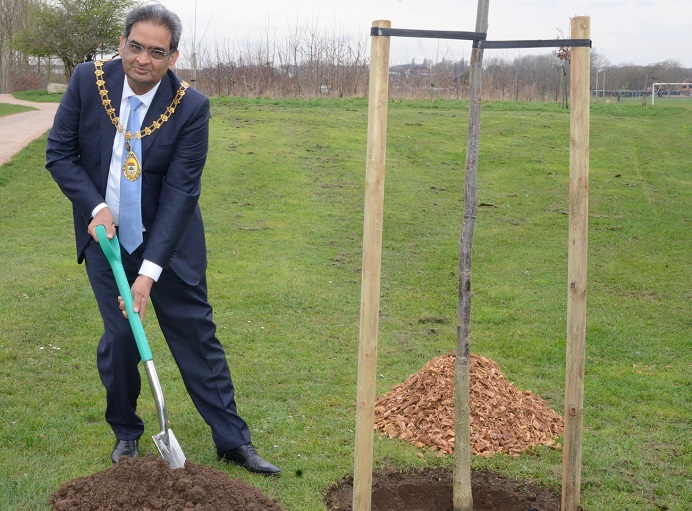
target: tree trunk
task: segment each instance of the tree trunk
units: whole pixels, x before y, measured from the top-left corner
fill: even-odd
[[[476,191],[480,127],[481,93],[483,49],[473,48],[471,58],[471,77],[469,111],[467,150],[465,170],[465,187],[463,223],[459,245],[459,292],[457,326],[457,345],[455,367],[455,462],[453,480],[453,511],[473,511],[473,503],[471,481],[470,413],[470,342],[472,245],[477,206],[477,195]],[[476,32],[487,33],[489,0],[478,0]]]

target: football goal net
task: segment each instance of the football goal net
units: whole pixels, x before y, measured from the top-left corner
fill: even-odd
[[[669,83],[655,82],[652,85],[652,105],[654,105],[655,99],[692,99],[692,83],[686,82]]]

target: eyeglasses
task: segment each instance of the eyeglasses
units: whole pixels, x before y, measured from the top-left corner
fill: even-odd
[[[123,45],[123,48],[128,52],[133,55],[138,55],[145,51],[147,52],[150,57],[154,60],[161,61],[170,56],[175,50],[172,50],[168,52],[159,49],[151,48],[147,49],[139,44],[132,42],[128,42]]]

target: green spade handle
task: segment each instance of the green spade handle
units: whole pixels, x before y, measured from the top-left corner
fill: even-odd
[[[108,240],[105,226],[97,225],[96,232],[100,246],[112,269],[121,296],[124,302],[126,312],[142,361],[146,362],[153,359],[152,354],[139,314],[134,312],[133,307],[133,299],[130,286],[128,281],[122,263],[119,241],[116,234],[112,239]]]

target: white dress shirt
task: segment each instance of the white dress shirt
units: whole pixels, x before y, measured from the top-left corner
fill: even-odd
[[[112,215],[115,225],[118,225],[119,219],[120,189],[120,178],[122,171],[122,156],[124,151],[125,141],[124,133],[116,132],[113,143],[112,156],[110,164],[106,195],[106,202],[99,204],[92,212],[92,218],[103,208],[108,207]],[[159,86],[160,81],[152,90],[138,97],[132,90],[125,76],[124,81],[122,98],[120,106],[120,123],[128,119],[130,112],[130,105],[129,98],[136,95],[142,104],[137,110],[140,122],[145,118],[154,96]],[[147,276],[157,281],[164,269],[158,265],[145,259],[138,274]],[[145,155],[142,153],[142,169],[146,164]]]

